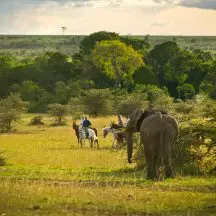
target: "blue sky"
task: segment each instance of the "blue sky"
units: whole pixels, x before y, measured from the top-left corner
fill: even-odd
[[[136,34],[167,35],[216,35],[216,0],[0,0],[0,34],[61,34],[61,26],[67,26],[66,34],[87,34],[101,30],[114,31],[121,34]]]

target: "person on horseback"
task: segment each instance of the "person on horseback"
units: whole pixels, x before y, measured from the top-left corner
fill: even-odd
[[[87,138],[89,135],[88,129],[91,125],[91,123],[87,118],[86,116],[83,122],[83,127],[85,131],[86,135]]]
[[[85,117],[83,116],[81,117],[80,126],[83,127],[83,122],[85,119]]]
[[[123,120],[122,121],[122,117],[119,113],[118,115],[118,126],[120,127],[124,127]]]

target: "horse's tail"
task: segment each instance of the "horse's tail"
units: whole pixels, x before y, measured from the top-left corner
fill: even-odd
[[[97,129],[96,128],[92,128],[96,135],[96,138],[98,136]]]

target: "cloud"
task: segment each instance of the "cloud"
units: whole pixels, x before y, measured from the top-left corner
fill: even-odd
[[[198,8],[205,9],[211,9],[216,10],[216,0],[152,0],[156,3],[161,4],[167,4],[178,5],[186,7]]]
[[[158,28],[159,27],[160,28],[164,28],[171,24],[171,22],[161,21],[157,21],[152,23],[151,24],[150,26]]]

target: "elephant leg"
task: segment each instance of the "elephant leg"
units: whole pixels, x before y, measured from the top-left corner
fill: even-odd
[[[155,164],[154,155],[150,152],[145,151],[145,154],[147,166],[147,179],[151,179],[151,180],[155,178]]]
[[[173,175],[173,171],[170,163],[170,159],[168,155],[165,159],[164,164],[165,162],[165,177],[168,178],[173,178],[174,176]]]

